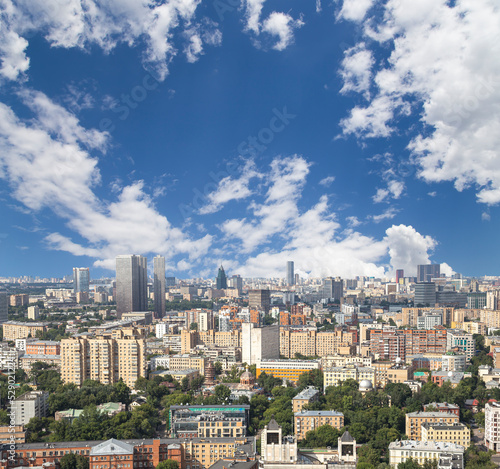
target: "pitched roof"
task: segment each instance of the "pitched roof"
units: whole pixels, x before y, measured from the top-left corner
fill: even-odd
[[[98,455],[121,454],[133,454],[134,450],[134,446],[118,440],[112,438],[92,448],[89,455]]]
[[[274,415],[269,422],[267,426],[267,429],[270,430],[280,430],[281,428],[274,418]]]
[[[340,439],[341,442],[345,443],[349,442],[353,442],[355,441],[354,439],[347,430],[346,430]]]

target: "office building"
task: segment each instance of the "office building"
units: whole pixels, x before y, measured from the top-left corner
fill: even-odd
[[[461,353],[465,354],[468,360],[471,360],[475,353],[475,342],[472,334],[460,330],[454,329],[447,329],[447,350],[453,350],[458,349]]]
[[[48,401],[49,393],[46,391],[30,391],[11,401],[11,413],[10,411],[11,421],[14,416],[14,425],[26,425],[29,423],[30,419],[35,417],[40,418],[46,417],[48,414]]]
[[[259,289],[261,290],[249,290],[248,294],[249,298],[249,308],[261,310],[268,314],[270,309],[271,301],[270,290],[265,290]]]
[[[417,283],[427,282],[431,282],[433,278],[434,279],[440,277],[440,264],[428,264],[424,265],[417,265]]]
[[[443,321],[442,320],[442,316],[441,312],[436,314],[427,314],[423,316],[418,317],[417,320],[417,325],[418,329],[432,329],[437,326],[441,326]]]
[[[343,296],[343,280],[339,277],[333,278],[329,277],[324,280],[322,291],[322,298],[325,299],[330,300],[338,304]]]
[[[223,290],[228,288],[227,281],[227,277],[224,270],[223,266],[221,265],[218,271],[218,273],[216,281],[216,288],[219,290]]]
[[[10,306],[14,307],[21,306],[25,306],[29,304],[29,295],[27,294],[18,294],[14,295],[10,295]],[[1,296],[1,291],[0,294]]]
[[[396,271],[396,283],[399,284],[404,278],[404,271],[403,269],[399,269],[397,270]]]
[[[287,261],[287,284],[288,286],[292,286],[295,284],[294,267],[294,262],[292,261]]]
[[[191,405],[187,406],[179,405],[171,405],[169,411],[168,427],[171,436],[176,438],[215,437],[229,438],[244,437],[247,432],[249,420],[250,405]],[[238,436],[230,436],[233,429]],[[236,425],[229,425],[233,421]]]
[[[238,293],[238,295],[241,295],[243,288],[243,280],[240,275],[233,275],[229,280],[229,287],[233,289],[237,289]]]
[[[397,468],[399,464],[404,463],[411,459],[422,466],[427,461],[434,461],[449,460],[449,465],[442,465],[441,468],[459,469],[463,469],[463,459],[465,448],[462,446],[444,442],[405,440],[400,440],[389,443],[389,463],[392,468]]]
[[[275,360],[263,359],[257,363],[256,374],[257,379],[264,372],[268,375],[272,375],[276,378],[280,378],[284,382],[289,381],[296,386],[301,375],[311,370],[320,369],[320,360],[293,360],[277,359]]]
[[[435,283],[431,282],[425,282],[415,284],[414,301],[414,305],[417,306],[421,305],[426,306],[435,306],[437,297],[436,294],[436,288]]]
[[[322,426],[327,425],[331,426],[334,428],[339,429],[344,426],[344,417],[343,413],[332,410],[320,411],[304,411],[294,413],[294,421],[295,435],[298,441],[305,439],[308,431],[315,430]]]
[[[5,292],[0,292],[0,324],[2,324],[8,321],[8,302],[7,293]]]
[[[154,265],[153,267],[154,273],[154,294],[155,314],[155,318],[161,318],[165,316],[165,293],[166,289],[165,268],[165,258],[162,256],[156,256],[153,261]]]
[[[73,292],[76,294],[82,292],[88,293],[89,291],[90,276],[89,275],[89,268],[73,268]]]
[[[280,340],[279,326],[275,325],[263,327],[257,327],[252,323],[243,323],[241,336],[242,350],[242,361],[248,365],[258,364],[265,359],[279,359],[280,353],[280,347],[279,338]]]
[[[116,257],[116,294],[117,314],[119,319],[123,313],[137,311],[148,311],[147,292],[147,261],[146,257],[138,255],[122,255]]]

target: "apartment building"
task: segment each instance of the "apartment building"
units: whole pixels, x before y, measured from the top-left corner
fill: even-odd
[[[318,428],[325,425],[329,425],[340,430],[344,425],[344,417],[343,413],[331,410],[332,411],[303,411],[294,413],[294,422],[295,434],[297,441],[307,438],[306,437],[307,432]]]
[[[208,361],[206,357],[199,356],[186,354],[178,354],[169,357],[169,361],[168,368],[171,370],[185,370],[194,369],[198,370],[201,375],[205,375],[205,369]]]
[[[421,431],[422,441],[435,441],[451,443],[463,446],[467,449],[470,445],[470,429],[462,423],[449,425],[437,423],[423,423],[421,426]]]
[[[129,387],[134,388],[137,378],[146,376],[146,351],[145,330],[132,328],[119,330],[93,338],[81,337],[75,337],[61,340],[61,378],[66,383],[73,383],[80,387],[86,379],[96,380],[104,384],[114,384],[121,378]]]
[[[406,414],[406,423],[405,432],[410,440],[421,440],[421,427],[423,423],[430,423],[435,424],[435,423],[451,425],[459,423],[459,416],[451,412],[414,412]]]
[[[191,353],[189,352],[198,345],[226,347],[241,348],[241,332],[236,330],[227,332],[218,332],[214,330],[204,331],[191,331],[183,330],[181,333],[181,354]]]
[[[447,350],[459,349],[463,353],[464,353],[469,361],[475,354],[475,342],[473,336],[473,334],[464,332],[464,331],[456,329],[447,329]]]
[[[60,355],[60,342],[56,341],[44,340],[38,340],[34,341],[26,341],[26,349],[25,353],[29,355]]]
[[[24,338],[32,337],[36,337],[37,331],[45,332],[47,328],[46,324],[42,323],[26,323],[15,321],[8,321],[3,324],[3,334],[4,340],[13,341]]]

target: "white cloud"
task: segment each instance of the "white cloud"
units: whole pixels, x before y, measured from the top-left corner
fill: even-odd
[[[362,222],[355,216],[350,216],[346,218],[346,220],[351,228],[357,227],[358,226],[362,224]]]
[[[196,23],[196,11],[202,0],[140,0],[109,0],[105,2],[94,0],[69,0],[62,2],[53,0],[4,0],[0,28],[0,56],[2,60],[1,74],[6,78],[15,79],[28,69],[29,59],[24,55],[28,44],[24,36],[34,31],[41,32],[50,45],[55,47],[87,49],[92,46],[101,47],[106,53],[112,50],[119,44],[136,45],[141,42],[145,42],[144,61],[160,80],[164,79],[168,72],[168,64],[177,53],[177,49],[174,45],[174,36],[207,24],[206,19]],[[212,45],[218,45],[216,37],[221,35],[213,32],[211,35],[197,34],[188,35],[186,49],[188,60],[192,61],[202,52],[202,42]]]
[[[261,178],[264,176],[256,170],[255,163],[250,160],[244,163],[240,178],[233,178],[230,176],[223,178],[219,183],[217,189],[207,195],[207,204],[199,209],[199,214],[209,214],[219,211],[228,201],[243,199],[249,197],[253,192],[249,187],[251,180],[255,178]]]
[[[328,176],[320,180],[319,184],[324,186],[327,187],[331,185],[335,180],[335,177],[333,176]]]
[[[367,218],[370,219],[375,223],[379,223],[384,220],[393,219],[399,211],[394,208],[395,207],[390,207],[382,213],[378,215],[372,215]]]
[[[345,51],[340,72],[343,82],[343,86],[340,91],[343,95],[352,92],[362,93],[368,100],[370,95],[369,91],[371,84],[372,68],[375,62],[371,51],[367,50],[364,42],[354,46]]]
[[[387,185],[387,189],[379,188],[376,193],[372,198],[375,203],[387,202],[391,198],[395,199],[399,199],[403,192],[406,185],[401,181],[394,180],[390,180]]]
[[[440,272],[441,274],[445,274],[448,277],[450,277],[455,274],[455,272],[452,268],[451,266],[450,266],[446,263],[441,263],[440,266]]]
[[[365,45],[368,38],[374,50],[379,42],[385,50],[393,48],[389,58],[383,57],[374,68],[378,70],[371,78],[370,85],[373,95],[367,105],[356,105],[341,123],[345,134],[354,134],[360,137],[387,137],[394,133],[398,117],[417,113],[422,125],[414,129],[408,147],[419,169],[419,176],[427,182],[451,181],[458,191],[476,185],[478,201],[492,205],[500,202],[500,134],[494,130],[500,128],[500,22],[500,6],[496,0],[462,0],[455,2],[444,0],[389,0],[383,7],[383,13],[363,23],[364,38],[357,47]],[[349,76],[345,83],[350,86]]]
[[[417,265],[429,263],[429,251],[433,250],[437,244],[435,240],[429,236],[424,236],[417,232],[412,226],[398,225],[394,225],[386,230],[386,236],[384,239],[389,248],[390,263],[392,267],[393,272],[397,269],[404,269],[406,276],[416,276]]]
[[[341,11],[339,13],[338,18],[342,18],[347,20],[356,21],[360,21],[364,19],[368,11],[374,4],[374,0],[344,0]]]
[[[484,211],[481,215],[482,222],[483,221],[490,221],[491,219],[491,215],[489,213],[485,212]]]
[[[107,134],[83,128],[76,117],[41,93],[32,91],[24,91],[21,95],[33,112],[33,119],[21,121],[8,106],[0,103],[0,177],[10,184],[13,197],[33,211],[49,209],[66,222],[68,228],[77,235],[79,243],[60,233],[50,233],[45,240],[51,248],[67,251],[75,255],[87,255],[98,259],[94,264],[113,269],[115,255],[126,253],[160,253],[170,258],[180,253],[186,254],[190,259],[197,259],[206,254],[213,238],[208,235],[195,241],[170,224],[166,217],[158,212],[142,181],[137,181],[123,187],[118,182],[116,201],[105,202],[97,197],[93,189],[101,180],[97,158],[90,155],[89,150],[105,151],[107,143]]]
[[[272,12],[264,22],[261,30],[279,38],[278,42],[272,47],[275,49],[281,51],[287,48],[294,40],[294,30],[304,25],[304,22],[300,19],[294,20],[290,15],[279,12]]]
[[[244,6],[245,8],[245,31],[253,33],[257,37],[262,33],[266,33],[272,36],[276,36],[278,40],[271,48],[281,51],[285,49],[294,42],[294,30],[302,27],[304,23],[301,18],[297,19],[293,19],[291,15],[285,13],[272,11],[267,18],[261,21],[262,10],[266,0],[245,0]],[[255,44],[260,47],[260,42],[255,41]]]

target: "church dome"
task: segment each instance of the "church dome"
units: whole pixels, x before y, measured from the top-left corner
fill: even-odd
[[[248,368],[240,377],[240,384],[245,385],[252,385],[255,383],[255,379],[252,373],[248,371]]]

